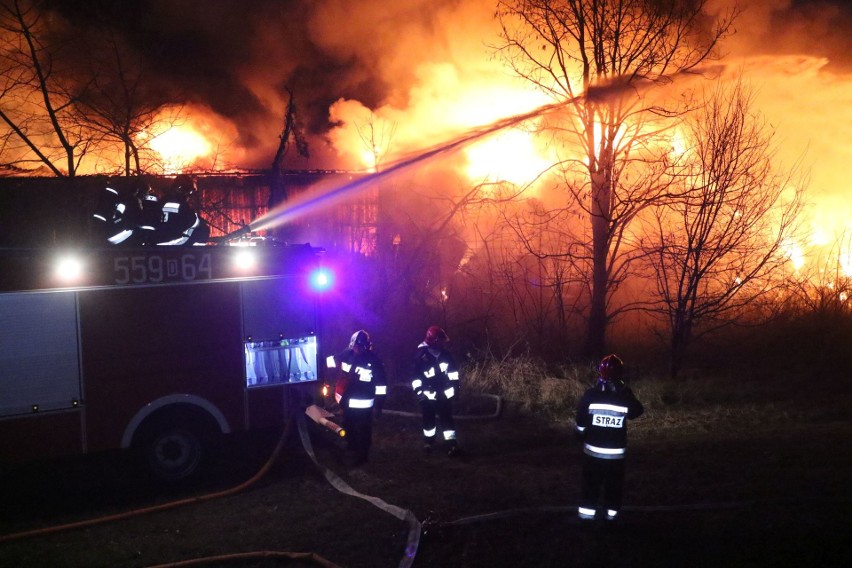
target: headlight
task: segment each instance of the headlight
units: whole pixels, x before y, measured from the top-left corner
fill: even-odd
[[[56,265],[56,276],[62,281],[66,283],[74,283],[79,281],[83,274],[83,263],[79,258],[72,256],[64,256],[59,258]]]

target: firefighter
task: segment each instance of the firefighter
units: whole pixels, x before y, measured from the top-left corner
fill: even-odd
[[[135,195],[141,206],[141,213],[135,235],[139,244],[146,245],[154,244],[156,231],[160,220],[160,205],[158,197],[154,194],[152,188],[146,183],[137,185]]]
[[[133,212],[127,216],[128,223],[133,225],[133,235],[127,239],[126,244],[133,246],[143,246],[153,244],[155,232],[159,221],[159,202],[150,185],[140,178],[133,186],[131,199],[132,207],[127,208]]]
[[[576,432],[583,445],[583,455],[580,503],[578,509],[579,518],[585,520],[602,519],[609,521],[615,520],[621,508],[622,502],[628,420],[638,418],[644,411],[643,406],[623,380],[623,361],[612,353],[603,358],[599,364],[596,384],[585,392],[578,405],[576,413]]]
[[[430,452],[434,449],[437,432],[437,423],[436,418],[440,420],[444,449],[449,457],[456,457],[459,453],[453,416],[452,402],[459,394],[459,370],[452,355],[446,348],[450,338],[440,326],[431,326],[427,329],[423,343],[418,345],[412,379],[412,387],[421,408],[425,451]]]
[[[156,245],[172,245],[205,244],[209,236],[210,229],[206,222],[200,218],[190,203],[191,198],[196,194],[197,190],[195,179],[191,176],[183,174],[176,177],[171,187],[166,193],[161,203],[161,215],[160,222],[157,228]]]
[[[383,403],[387,393],[387,381],[383,363],[373,350],[369,334],[364,329],[354,332],[350,339],[348,348],[338,355],[327,358],[327,366],[339,370],[335,388],[335,399],[343,414],[342,425],[346,432],[346,451],[343,458],[347,465],[355,466],[365,463],[368,459],[371,445],[373,418],[374,411],[377,418],[381,416]]]
[[[112,184],[106,186],[100,196],[93,218],[103,229],[107,242],[115,245],[136,246],[145,244],[145,234],[154,228],[145,222],[145,201],[149,196],[153,197],[150,192],[150,187],[143,179],[135,179],[130,191],[116,189]]]
[[[98,203],[92,216],[93,219],[103,233],[104,238],[111,244],[120,244],[125,242],[133,233],[132,227],[126,226],[125,212],[127,208],[127,204],[118,189],[106,185],[99,196]]]

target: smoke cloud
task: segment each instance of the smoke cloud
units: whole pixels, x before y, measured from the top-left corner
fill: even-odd
[[[433,145],[449,134],[532,108],[536,100],[517,96],[523,87],[495,57],[487,45],[497,42],[494,0],[401,0],[391,3],[374,0],[247,0],[240,2],[211,2],[204,0],[57,1],[57,9],[69,21],[113,27],[126,36],[163,79],[173,83],[213,130],[223,133],[217,144],[229,149],[231,161],[242,167],[269,167],[282,129],[288,88],[294,93],[302,123],[311,140],[311,159],[289,156],[293,168],[347,168],[364,166],[365,132],[392,134],[394,149],[405,151]],[[781,158],[791,164],[802,156],[811,169],[811,192],[834,205],[850,193],[845,172],[852,144],[847,126],[852,123],[852,7],[842,0],[739,0],[740,13],[735,32],[722,46],[723,60],[730,69],[741,68],[757,94],[758,107],[782,143]],[[736,0],[712,0],[711,11],[731,9]]]

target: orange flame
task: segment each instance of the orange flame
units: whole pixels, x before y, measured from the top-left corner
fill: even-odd
[[[532,134],[515,129],[499,134],[468,148],[465,152],[468,162],[465,174],[473,181],[507,181],[516,185],[525,185],[531,183],[553,163],[537,149]]]
[[[212,146],[208,140],[191,126],[184,125],[182,126],[174,126],[155,136],[150,143],[150,147],[159,154],[163,162],[164,174],[170,174],[179,173],[189,166],[198,159],[209,156],[212,152]]]

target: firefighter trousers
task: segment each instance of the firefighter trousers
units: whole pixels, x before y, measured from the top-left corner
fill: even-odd
[[[362,463],[368,460],[371,445],[373,412],[373,408],[361,409],[354,409],[350,408],[345,411],[342,424],[346,432],[346,450],[348,455],[348,459],[356,463]]]
[[[625,472],[624,459],[602,459],[583,454],[581,493],[580,507],[596,510],[603,509],[617,512],[621,510],[623,494],[623,484]]]
[[[425,400],[420,402],[423,430],[426,442],[431,444],[435,441],[437,430],[437,421],[440,421],[442,432],[442,439],[447,446],[454,447],[457,445],[455,427],[452,409],[452,401],[445,399],[438,399],[436,400]]]

